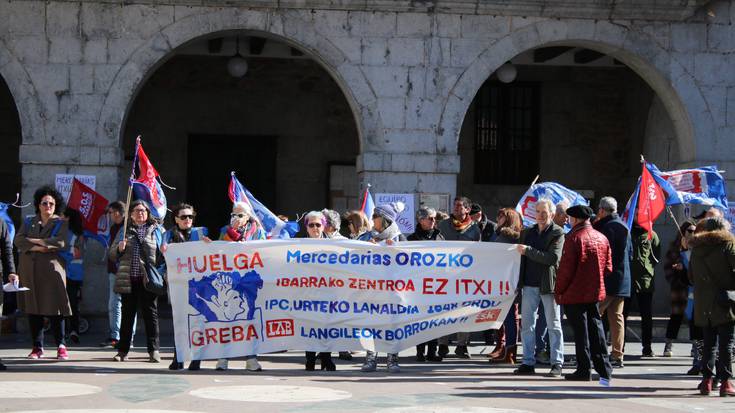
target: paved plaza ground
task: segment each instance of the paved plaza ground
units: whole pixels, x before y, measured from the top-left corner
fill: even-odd
[[[228,372],[215,372],[213,361],[204,362],[202,371],[171,372],[167,368],[171,355],[171,347],[163,348],[164,363],[148,364],[146,351],[138,346],[129,361],[121,364],[111,361],[114,351],[93,346],[103,337],[84,335],[82,345],[70,347],[71,360],[61,362],[51,359],[32,361],[24,358],[29,351],[25,334],[2,337],[0,355],[9,368],[0,374],[0,411],[19,412],[36,411],[53,412],[202,412],[225,411],[252,412],[489,412],[704,412],[735,411],[735,398],[705,397],[697,395],[695,388],[699,378],[683,375],[690,365],[689,344],[675,344],[673,358],[640,359],[640,349],[637,343],[630,343],[625,369],[615,370],[612,388],[603,388],[595,381],[587,383],[572,383],[538,374],[532,377],[514,377],[511,365],[489,365],[484,355],[492,349],[477,342],[471,349],[474,357],[469,360],[449,358],[438,364],[416,363],[413,349],[401,354],[402,373],[388,375],[382,362],[378,373],[365,374],[358,371],[364,355],[358,354],[352,362],[338,361],[337,372],[304,372],[302,351],[259,356],[264,371],[257,373],[244,371],[244,360],[232,361]],[[567,342],[567,354],[573,354],[572,344]],[[549,367],[542,366],[537,371],[545,374]],[[661,355],[662,343],[653,348]],[[46,355],[56,356],[49,348]],[[572,371],[573,366],[565,366],[565,370]]]

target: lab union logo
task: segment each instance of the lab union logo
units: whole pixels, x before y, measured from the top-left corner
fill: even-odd
[[[189,280],[189,304],[197,311],[197,315],[203,316],[207,322],[230,322],[238,320],[253,320],[256,308],[256,303],[259,289],[263,288],[263,281],[261,277],[256,271],[252,270],[242,275],[238,271],[226,272],[217,272],[197,280]]]

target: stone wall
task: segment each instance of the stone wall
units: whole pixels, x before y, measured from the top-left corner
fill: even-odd
[[[171,1],[140,1],[120,3],[97,1],[0,1],[0,73],[15,101],[22,130],[21,160],[23,198],[28,200],[35,186],[50,182],[54,173],[67,172],[97,175],[97,188],[108,198],[118,198],[128,172],[121,172],[123,135],[132,103],[146,81],[180,46],[203,36],[239,30],[283,41],[312,57],[327,71],[342,91],[355,120],[358,143],[357,171],[361,184],[373,183],[373,192],[456,192],[460,168],[458,142],[464,119],[478,89],[498,67],[523,51],[551,44],[590,48],[610,55],[634,70],[656,95],[671,120],[674,150],[668,166],[677,167],[716,163],[724,170],[735,170],[735,70],[735,42],[731,24],[735,19],[735,9],[730,1],[703,2],[653,1],[643,4],[529,1],[523,10],[500,1],[360,2],[356,9],[343,1],[287,1],[239,0],[235,2],[193,1],[184,5]],[[730,173],[727,187],[735,190]]]

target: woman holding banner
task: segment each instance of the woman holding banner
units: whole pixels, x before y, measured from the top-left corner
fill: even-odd
[[[160,352],[157,295],[147,290],[144,285],[145,261],[155,263],[159,262],[161,229],[151,212],[149,205],[144,200],[135,200],[130,203],[129,210],[130,221],[124,234],[120,231],[117,238],[117,243],[109,251],[110,259],[119,263],[115,279],[114,292],[121,294],[122,303],[120,341],[118,345],[118,353],[112,360],[120,362],[127,361],[133,334],[133,326],[137,310],[141,310],[145,327],[149,357],[150,363],[157,363],[161,361]]]
[[[436,210],[429,207],[422,207],[416,212],[416,217],[419,224],[416,228],[415,232],[407,237],[407,241],[443,241],[444,237],[436,226]],[[418,362],[430,361],[435,362],[441,362],[443,358],[437,354],[438,339],[434,339],[424,343],[420,344],[416,346],[417,358]]]
[[[212,242],[207,236],[207,228],[203,227],[193,227],[193,223],[196,216],[196,213],[193,206],[185,203],[180,203],[171,210],[174,217],[175,225],[164,233],[163,240],[162,251],[165,252],[169,244],[181,243],[193,241],[197,241]],[[173,359],[169,367],[170,370],[179,370],[183,369],[183,364],[177,361],[176,349],[174,346],[174,354]],[[189,365],[188,370],[200,370],[200,360],[192,360]]]
[[[303,221],[305,225],[307,234],[307,238],[313,238],[318,239],[327,238],[324,232],[324,230],[327,224],[326,218],[322,212],[316,211],[311,211],[304,216]],[[332,360],[330,352],[320,352],[318,356],[320,360],[322,370],[332,371],[336,371],[336,366]],[[315,370],[316,360],[317,356],[316,352],[306,351],[305,371],[311,371]]]
[[[266,233],[260,224],[255,215],[250,204],[243,202],[234,202],[230,216],[230,224],[222,228],[219,239],[224,241],[237,242],[245,242],[255,240],[266,240]],[[257,359],[257,355],[249,355],[245,357],[246,363],[246,370],[251,371],[261,371],[262,368]],[[218,359],[216,366],[216,370],[223,371],[228,369],[228,359]]]
[[[393,203],[379,205],[375,207],[372,218],[373,222],[373,229],[370,242],[385,245],[392,245],[398,242],[406,241],[407,239],[401,232],[396,221],[400,213],[405,209],[405,205],[401,202],[391,202]],[[365,362],[360,369],[364,372],[373,372],[377,370],[377,353],[368,349]],[[390,373],[399,373],[400,369],[397,353],[387,353],[387,368]]]
[[[491,362],[502,362],[511,364],[515,364],[517,352],[517,346],[519,325],[518,310],[518,299],[516,298],[511,306],[502,326],[498,331],[498,335],[496,348],[488,356]],[[521,216],[515,209],[509,208],[503,208],[498,211],[497,218],[497,224],[495,232],[491,238],[491,242],[495,242],[512,244],[516,244],[520,241],[521,230],[523,229]]]
[[[29,324],[33,348],[27,358],[38,359],[43,357],[44,330],[43,332],[44,317],[48,316],[57,346],[57,359],[62,360],[69,359],[64,339],[64,318],[72,314],[66,290],[66,270],[59,252],[68,246],[68,223],[55,213],[62,210],[64,201],[60,193],[51,187],[43,186],[34,193],[35,216],[27,217],[15,237],[14,242],[19,252],[18,280],[21,286],[30,290],[18,293],[18,308],[28,315]],[[11,277],[10,282],[16,281],[16,277]]]
[[[363,211],[353,210],[348,212],[345,219],[347,223],[350,234],[350,239],[362,241],[368,241],[370,238],[371,225],[367,217]]]

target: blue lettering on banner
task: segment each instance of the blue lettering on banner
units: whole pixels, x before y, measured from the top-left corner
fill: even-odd
[[[321,340],[332,339],[365,339],[369,338],[382,340],[382,330],[369,328],[307,328],[302,326],[300,329],[300,334],[302,337]]]
[[[306,253],[299,250],[287,250],[286,255],[286,263],[311,263],[328,264],[390,266],[392,261],[390,254],[379,254],[368,251],[364,253],[357,254],[347,251],[339,254],[322,252]],[[410,254],[406,252],[398,252],[395,257],[395,264],[402,266],[410,266],[414,267],[431,266],[442,268],[470,268],[474,262],[474,258],[471,254],[439,253],[434,254],[430,253],[411,252]]]

